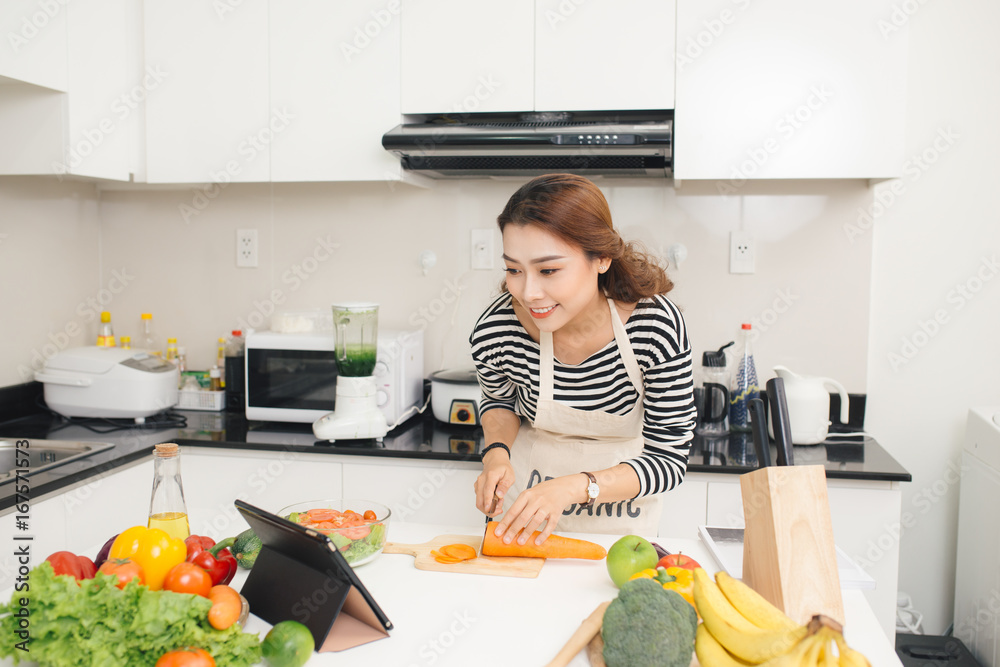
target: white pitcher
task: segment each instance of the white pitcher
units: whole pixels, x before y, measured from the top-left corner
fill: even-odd
[[[839,393],[841,402],[841,423],[847,424],[849,412],[849,397],[844,387],[833,379],[822,377],[808,377],[799,375],[782,366],[774,366],[773,371],[783,380],[788,410],[793,445],[809,445],[821,443],[827,438],[829,424],[830,396],[826,387],[831,387]]]

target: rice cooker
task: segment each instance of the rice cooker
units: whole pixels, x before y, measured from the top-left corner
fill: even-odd
[[[42,370],[35,373],[35,380],[44,383],[44,399],[49,408],[62,415],[70,417],[143,418],[165,411],[178,403],[179,370],[175,365],[139,350],[90,346],[63,350],[47,360]]]
[[[443,370],[430,374],[431,386],[431,406],[434,417],[443,423],[475,426],[479,424],[479,402],[481,394],[476,373],[473,369]]]

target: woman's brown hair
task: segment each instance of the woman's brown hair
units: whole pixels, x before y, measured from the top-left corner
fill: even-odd
[[[610,298],[623,303],[632,303],[654,295],[668,293],[674,287],[664,269],[656,260],[637,248],[635,242],[625,242],[613,227],[610,211],[604,195],[594,183],[584,177],[571,174],[558,173],[540,176],[528,182],[514,193],[496,220],[502,233],[507,224],[534,225],[581,249],[590,260],[605,256],[612,260],[608,271],[598,275],[598,285]],[[500,285],[506,292],[506,281]]]

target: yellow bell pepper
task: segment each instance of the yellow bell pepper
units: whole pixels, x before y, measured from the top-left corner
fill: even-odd
[[[109,559],[129,559],[139,564],[144,569],[145,583],[151,590],[161,590],[166,575],[169,570],[186,559],[187,547],[183,540],[173,538],[161,529],[141,526],[134,526],[121,533],[113,543],[109,553]]]
[[[647,568],[630,576],[630,580],[642,578],[649,578],[661,583],[665,590],[672,590],[678,593],[689,603],[694,607],[693,589],[694,585],[693,572],[687,569],[673,566],[666,568],[661,566],[656,568]]]

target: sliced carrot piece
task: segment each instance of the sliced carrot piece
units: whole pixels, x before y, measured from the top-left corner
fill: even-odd
[[[459,543],[457,544],[452,544],[441,547],[440,552],[444,555],[463,560],[469,560],[477,557],[477,552],[472,546],[465,544]]]
[[[443,554],[435,550],[431,550],[430,553],[434,557],[437,562],[448,564],[456,563],[461,562],[462,559],[454,558]]]

